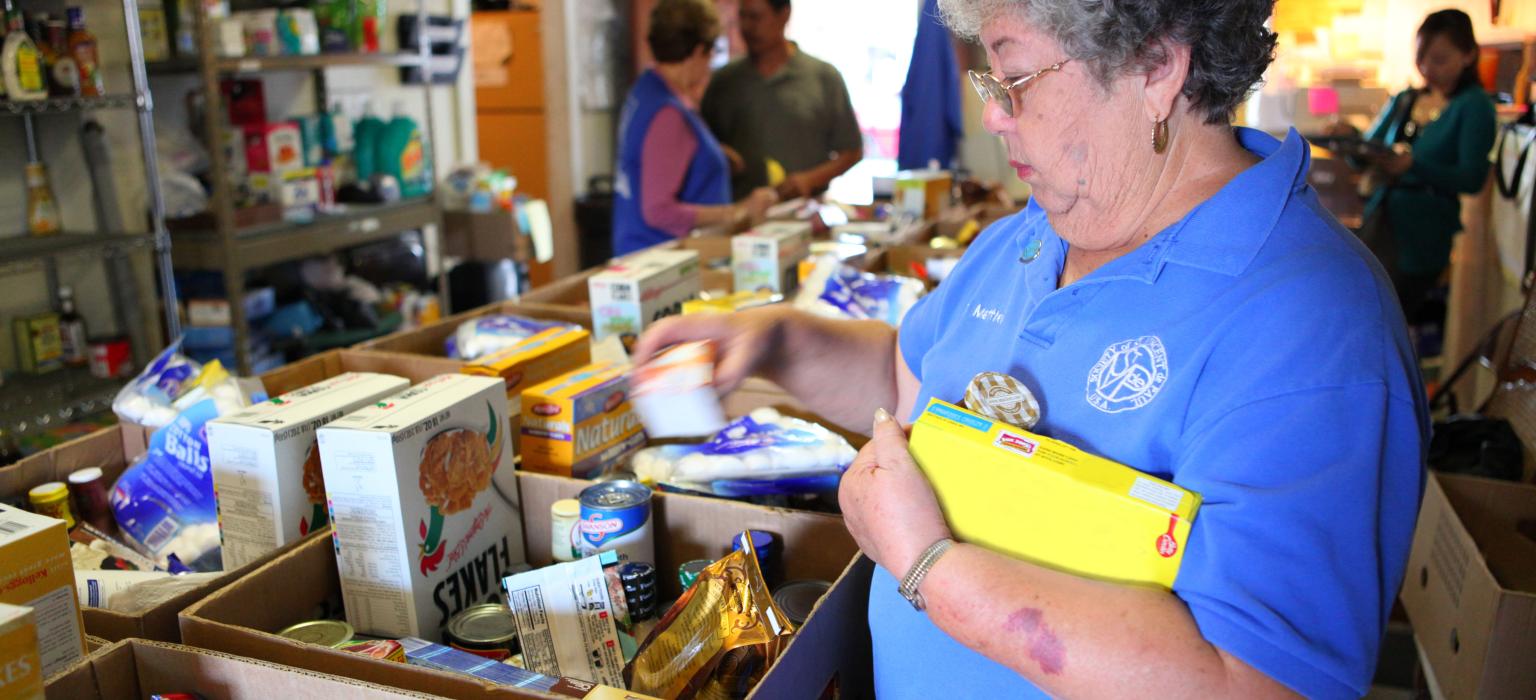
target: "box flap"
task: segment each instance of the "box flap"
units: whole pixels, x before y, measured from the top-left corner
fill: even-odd
[[[820,601],[789,645],[750,695],[748,699],[805,698],[822,697],[825,689],[835,678],[841,698],[873,698],[872,654],[868,621],[868,594],[874,563],[866,557],[858,556],[848,566],[824,598]]]
[[[409,384],[409,380],[394,375],[358,372],[345,372],[256,404],[230,415],[210,421],[210,425],[237,426],[273,431],[308,422],[350,407],[360,401],[383,393],[402,390]]]
[[[329,424],[323,431],[360,430],[394,432],[425,419],[449,405],[444,401],[456,401],[492,387],[499,389],[505,385],[500,378],[455,374],[445,374],[424,381],[400,393],[381,399],[378,403],[364,407]]]

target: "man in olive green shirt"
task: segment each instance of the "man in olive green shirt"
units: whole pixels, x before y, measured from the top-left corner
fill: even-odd
[[[735,198],[744,197],[755,188],[769,185],[769,159],[781,164],[786,178],[777,187],[781,198],[803,197],[823,191],[830,181],[850,169],[863,158],[862,138],[843,78],[833,66],[808,55],[786,39],[785,31],[790,15],[790,0],[741,0],[737,17],[749,56],[732,62],[714,73],[701,105],[702,117],[726,149],[732,167]]]

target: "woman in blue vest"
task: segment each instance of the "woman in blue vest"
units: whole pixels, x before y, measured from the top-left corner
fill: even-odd
[[[657,64],[643,73],[637,80],[624,105],[619,131],[620,158],[613,226],[613,251],[619,256],[685,236],[696,227],[719,225],[732,226],[761,215],[776,199],[771,189],[758,190],[737,204],[730,200],[730,171],[725,154],[695,110],[710,76],[710,54],[721,24],[709,0],[660,0],[651,12],[647,41]]]

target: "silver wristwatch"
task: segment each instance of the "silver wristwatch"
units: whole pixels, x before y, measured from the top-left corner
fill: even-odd
[[[902,580],[897,591],[918,611],[923,611],[926,606],[925,601],[918,589],[921,583],[937,561],[954,543],[953,539],[945,538],[939,540],[925,549],[916,562]]]

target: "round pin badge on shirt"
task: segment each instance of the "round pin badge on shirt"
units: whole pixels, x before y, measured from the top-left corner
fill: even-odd
[[[1020,428],[1031,429],[1039,422],[1041,410],[1037,399],[1025,384],[1012,376],[996,372],[983,372],[975,375],[968,387],[965,396],[965,405],[973,412]]]

